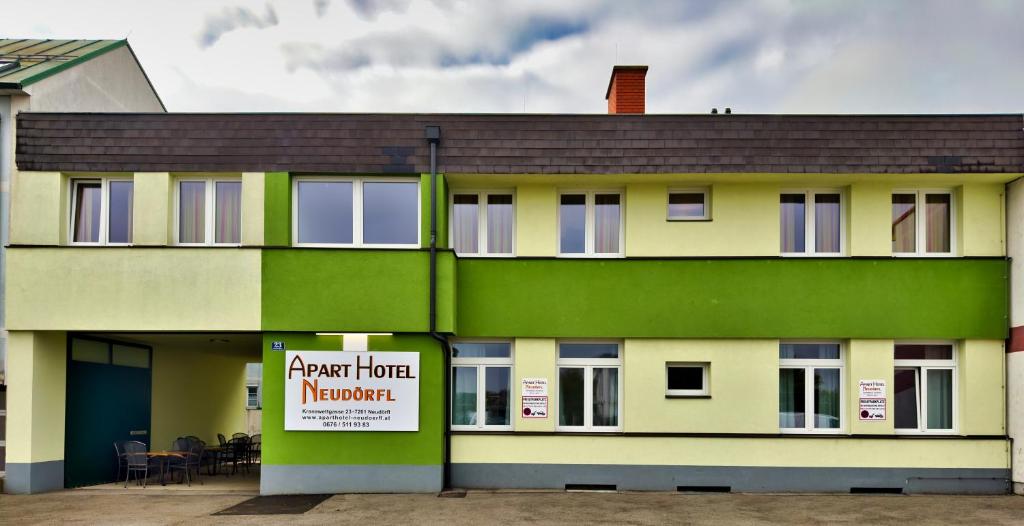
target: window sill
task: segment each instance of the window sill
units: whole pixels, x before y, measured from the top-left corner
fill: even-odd
[[[710,394],[691,394],[693,395],[685,394],[666,394],[665,397],[667,399],[710,399],[712,398]]]
[[[708,217],[694,218],[672,217],[667,217],[665,221],[670,222],[712,222],[712,218]]]

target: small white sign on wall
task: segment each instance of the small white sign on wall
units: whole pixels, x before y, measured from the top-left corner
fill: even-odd
[[[886,410],[887,404],[887,388],[885,380],[862,380],[859,381],[859,398],[858,415],[860,420],[869,421],[886,420],[887,414]]]
[[[523,378],[521,382],[521,396],[522,418],[548,418],[548,382],[547,378]]]
[[[419,353],[409,352],[287,351],[285,363],[285,430],[332,431],[418,431],[419,391]]]

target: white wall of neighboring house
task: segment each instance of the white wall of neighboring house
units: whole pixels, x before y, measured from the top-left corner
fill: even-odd
[[[1010,328],[1024,325],[1024,179],[1019,179],[1007,185],[1007,255],[1011,258],[1010,269]],[[1024,352],[1008,352],[1006,356],[1007,392],[1007,430],[1012,446],[1012,473],[1013,489],[1015,493],[1024,494]]]

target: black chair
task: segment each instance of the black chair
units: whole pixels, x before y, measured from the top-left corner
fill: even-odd
[[[251,436],[250,439],[250,462],[261,462],[261,434],[258,433]]]
[[[136,473],[136,481],[145,488],[149,473],[148,472],[150,464],[147,452],[147,445],[138,441],[128,441],[123,444],[126,464],[126,474],[124,487],[127,488],[129,479],[132,473]],[[142,473],[142,478],[138,478],[138,473]]]
[[[177,471],[182,472],[180,482],[183,482],[190,486],[192,479],[192,473],[195,472],[197,481],[199,478],[199,466],[201,457],[203,453],[203,444],[201,440],[184,437],[175,440],[172,447],[174,451],[184,452],[182,457],[172,457],[168,458],[167,465],[168,470],[172,472]],[[202,484],[202,480],[198,481]]]
[[[228,446],[227,446],[232,464],[232,474],[237,473],[239,461],[241,462],[246,473],[249,473],[248,464],[248,455],[247,455],[249,444],[248,436],[244,438],[233,438],[228,441]]]
[[[121,480],[121,472],[127,468],[127,461],[125,455],[123,441],[115,441],[113,444],[115,455],[116,468],[114,480]]]

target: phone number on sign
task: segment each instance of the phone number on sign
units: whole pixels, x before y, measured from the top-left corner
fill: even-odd
[[[324,428],[367,428],[371,426],[369,422],[328,421],[327,421],[321,423]]]

